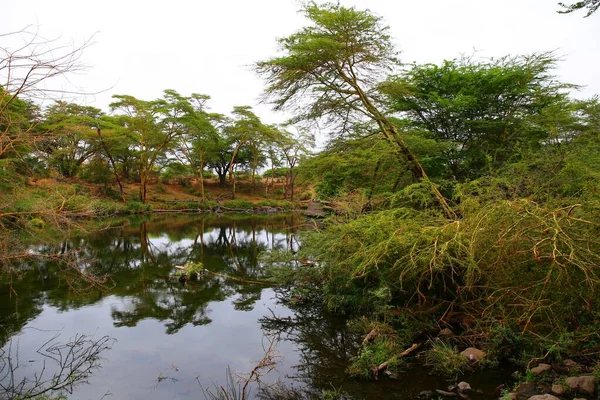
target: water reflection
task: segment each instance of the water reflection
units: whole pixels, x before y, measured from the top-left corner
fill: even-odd
[[[148,400],[169,398],[188,399],[202,398],[197,378],[205,388],[224,381],[226,368],[238,373],[248,373],[264,355],[261,345],[265,332],[282,338],[278,348],[285,358],[276,371],[265,378],[271,382],[282,380],[281,391],[256,393],[266,398],[320,398],[323,391],[340,388],[354,399],[387,398],[408,399],[425,389],[445,388],[448,383],[417,368],[409,371],[398,381],[385,380],[370,382],[348,379],[345,369],[359,342],[347,332],[344,320],[316,307],[300,303],[289,307],[277,301],[275,291],[265,285],[248,283],[265,279],[265,266],[259,262],[261,253],[268,249],[296,251],[298,247],[297,231],[301,229],[302,218],[292,215],[236,218],[232,217],[180,216],[167,215],[148,219],[102,221],[95,224],[104,228],[87,233],[75,232],[31,245],[32,251],[50,255],[75,251],[77,266],[111,278],[105,289],[78,290],[52,259],[42,259],[37,265],[28,265],[19,280],[0,280],[0,320],[3,342],[14,334],[19,342],[23,360],[32,360],[27,369],[32,375],[42,367],[34,351],[59,330],[65,339],[80,334],[111,337],[117,340],[109,354],[104,355],[101,369],[93,374],[88,385],[77,388],[74,398],[99,399],[109,393],[115,398]],[[211,273],[183,284],[171,276],[174,266],[200,261]],[[482,379],[472,385],[484,388]],[[497,381],[489,381],[488,386],[497,385]]]
[[[210,301],[221,301],[238,292],[234,307],[239,310],[251,310],[265,287],[212,276],[205,276],[197,281],[189,281],[184,285],[170,277],[174,266],[199,261],[213,272],[247,281],[258,280],[264,275],[264,270],[258,261],[259,254],[266,249],[297,249],[296,233],[300,220],[294,215],[243,218],[171,216],[153,218],[152,222],[124,220],[91,234],[75,233],[65,240],[33,246],[31,250],[44,254],[60,254],[76,248],[79,267],[88,269],[96,274],[109,276],[112,283],[104,290],[88,290],[75,293],[53,260],[41,260],[17,280],[0,282],[0,322],[4,331],[2,336],[6,337],[8,332],[16,332],[40,313],[45,303],[64,311],[100,302],[106,296],[114,295],[123,298],[122,304],[112,306],[111,313],[115,326],[134,327],[143,319],[151,318],[162,322],[169,334],[175,333],[187,324],[202,325],[210,322],[207,306]]]

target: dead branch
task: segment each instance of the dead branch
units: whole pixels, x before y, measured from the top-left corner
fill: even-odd
[[[422,343],[415,343],[410,347],[405,350],[393,358],[398,359],[405,357],[411,353],[422,345]],[[388,360],[377,367],[373,369],[373,374],[376,380],[378,379],[378,375],[387,368],[391,361],[392,360]]]
[[[74,387],[86,381],[92,372],[100,368],[101,353],[111,348],[115,340],[107,336],[97,339],[84,335],[78,334],[65,343],[61,343],[57,341],[60,334],[56,334],[36,350],[42,359],[41,367],[33,373],[20,373],[19,371],[25,364],[19,361],[19,348],[11,341],[8,345],[6,350],[0,350],[0,397],[11,400],[36,398],[45,394],[58,391],[65,391],[72,395]]]

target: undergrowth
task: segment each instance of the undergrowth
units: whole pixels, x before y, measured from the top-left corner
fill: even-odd
[[[600,148],[596,141],[583,140],[568,151],[563,148],[543,148],[530,159],[507,166],[503,171],[461,184],[454,184],[455,211],[460,217],[453,221],[444,218],[420,185],[404,188],[373,212],[329,218],[324,229],[305,232],[302,237],[302,248],[295,258],[311,260],[311,266],[295,265],[278,270],[279,281],[291,287],[295,296],[302,298],[304,293],[322,303],[327,309],[353,316],[366,315],[394,326],[393,317],[398,309],[414,315],[411,323],[425,327],[436,321],[463,333],[459,345],[485,347],[495,362],[506,361],[525,366],[533,358],[557,363],[571,354],[599,354],[600,347],[600,301],[598,295],[600,284],[600,179],[599,163],[588,162],[599,158]],[[386,340],[363,347],[354,360],[354,373],[366,376],[366,366],[380,360],[389,349],[390,341]],[[440,355],[437,364],[450,363],[445,369],[455,372],[463,368],[453,350],[439,344],[430,351],[430,358]]]

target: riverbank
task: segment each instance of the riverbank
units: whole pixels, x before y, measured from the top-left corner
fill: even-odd
[[[102,185],[89,184],[75,179],[67,180],[42,179],[31,181],[15,187],[12,193],[4,193],[1,197],[4,206],[0,211],[0,217],[17,216],[27,216],[29,220],[44,219],[44,215],[59,214],[69,217],[76,218],[157,213],[225,213],[229,212],[262,213],[286,212],[302,208],[302,203],[284,200],[278,191],[269,195],[264,185],[258,184],[254,187],[244,182],[238,183],[235,199],[231,196],[231,188],[212,181],[205,182],[205,198],[200,197],[194,187],[172,184],[156,183],[148,187],[148,200],[145,204],[138,200],[139,184],[128,184],[124,186],[124,202],[113,188]]]

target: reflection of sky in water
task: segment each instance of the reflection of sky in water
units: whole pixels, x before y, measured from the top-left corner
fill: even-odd
[[[109,295],[91,305],[63,311],[46,304],[39,315],[27,324],[24,330],[17,336],[20,360],[27,361],[21,371],[25,373],[33,373],[42,369],[42,361],[35,351],[60,330],[59,342],[63,343],[77,334],[93,335],[96,339],[106,335],[116,339],[112,349],[103,353],[102,368],[94,372],[89,380],[90,385],[80,385],[68,399],[101,399],[106,393],[117,399],[192,399],[205,398],[197,380],[206,388],[213,388],[214,383],[225,384],[226,368],[230,367],[233,372],[249,373],[264,354],[262,345],[263,335],[258,319],[272,312],[279,316],[292,316],[290,310],[275,303],[272,289],[264,289],[250,311],[235,310],[233,302],[241,296],[236,293],[222,301],[210,301],[206,307],[206,315],[213,322],[195,327],[189,323],[173,334],[167,335],[165,331],[165,321],[159,321],[149,315],[131,327],[117,327],[112,311],[117,310],[131,310],[140,298]],[[174,255],[190,252],[195,241],[188,237],[173,242],[166,233],[149,235],[148,242],[153,252]],[[255,233],[239,230],[235,231],[235,242],[239,244],[253,242],[268,248],[286,246],[286,234],[275,234],[259,229]],[[269,383],[293,373],[292,366],[298,364],[299,358],[292,343],[283,341],[277,346],[285,359],[265,380]],[[161,303],[170,304],[176,301],[170,290],[189,290],[176,285],[175,289],[147,288],[151,292],[160,291]],[[210,227],[206,231],[203,238],[204,243],[215,243],[223,233],[223,229]],[[141,268],[140,259],[133,259],[129,261],[129,268]],[[226,226],[225,234],[228,241],[232,239],[232,231]],[[157,382],[158,376],[171,377],[177,381],[167,379]],[[132,243],[131,249],[140,250],[140,243]],[[130,282],[121,282],[126,288]]]
[[[264,336],[257,319],[270,313],[269,308],[277,315],[284,316],[292,315],[291,311],[274,303],[272,290],[265,290],[252,311],[236,311],[231,303],[235,296],[221,302],[213,302],[209,304],[211,324],[196,327],[189,324],[173,335],[166,335],[164,324],[152,319],[141,320],[135,327],[114,327],[110,307],[123,307],[128,300],[111,296],[96,304],[65,312],[46,306],[40,316],[29,323],[28,327],[43,328],[46,332],[27,329],[19,337],[20,357],[24,360],[37,359],[35,351],[43,341],[50,339],[58,329],[62,331],[59,340],[64,341],[78,333],[90,334],[98,338],[105,334],[118,340],[111,349],[103,354],[102,368],[93,374],[88,385],[79,386],[70,399],[99,399],[108,391],[114,395],[110,398],[127,399],[203,398],[196,376],[205,388],[212,388],[214,382],[224,384],[227,365],[233,372],[248,373],[263,356],[261,341]],[[291,343],[282,341],[278,348],[285,358],[276,371],[265,379],[272,382],[279,378],[283,379],[299,361]],[[157,383],[157,377],[161,375],[176,378],[177,382],[167,379]],[[39,361],[29,365],[35,369],[41,365]]]

